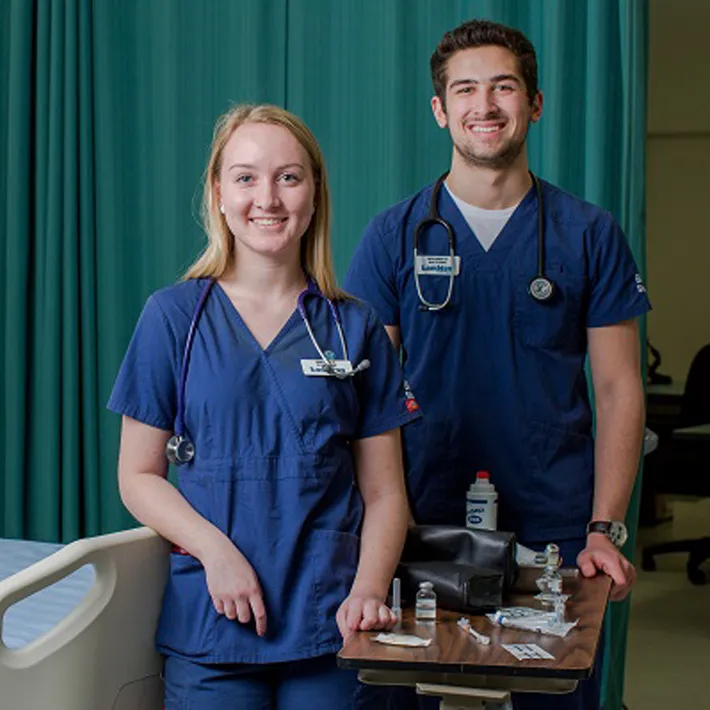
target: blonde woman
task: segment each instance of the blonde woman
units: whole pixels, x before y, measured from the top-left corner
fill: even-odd
[[[351,708],[356,679],[353,673],[336,668],[335,654],[347,636],[358,630],[391,628],[395,620],[384,599],[406,535],[407,505],[402,472],[399,427],[418,417],[416,404],[405,396],[398,359],[381,324],[368,307],[336,289],[329,238],[329,194],[323,158],[313,135],[298,118],[276,106],[237,106],[218,121],[205,177],[203,213],[209,244],[181,282],[153,294],[145,306],[111,395],[109,409],[124,415],[118,473],[123,502],[136,518],[175,543],[156,641],[166,660],[166,709]],[[166,481],[168,459],[177,464],[178,488]]]

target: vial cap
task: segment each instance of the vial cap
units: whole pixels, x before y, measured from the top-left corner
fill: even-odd
[[[490,475],[488,471],[478,471],[475,478],[485,480],[490,480]]]
[[[421,582],[419,586],[421,590],[422,589],[425,590],[429,590],[433,589],[433,583],[429,582]]]

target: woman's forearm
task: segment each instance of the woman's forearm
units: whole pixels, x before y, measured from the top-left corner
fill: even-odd
[[[381,495],[366,507],[362,525],[360,556],[356,575],[351,594],[365,594],[374,596],[384,600],[401,555],[407,531],[408,511],[405,497],[397,492]]]
[[[138,521],[151,528],[198,559],[203,560],[209,555],[217,554],[222,545],[232,543],[221,531],[197,512],[171,483],[161,476],[148,473],[137,473],[120,477],[120,490],[123,503]]]

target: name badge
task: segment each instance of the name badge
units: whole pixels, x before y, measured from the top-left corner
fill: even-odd
[[[458,277],[460,270],[460,257],[456,256],[452,259],[450,255],[417,255],[415,258],[415,270],[417,275],[442,276],[450,277],[453,269],[453,275]]]
[[[353,370],[352,363],[348,360],[335,360],[327,362],[321,359],[301,359],[301,365],[304,376],[328,376],[347,375],[351,374]]]

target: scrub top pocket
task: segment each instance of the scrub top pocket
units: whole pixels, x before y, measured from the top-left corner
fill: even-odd
[[[582,317],[583,279],[558,262],[549,262],[546,266],[545,275],[553,282],[555,289],[552,298],[545,302],[536,301],[529,293],[529,285],[532,275],[528,273],[518,276],[515,288],[516,299],[514,324],[516,333],[522,343],[529,346],[539,348],[556,348],[573,351],[580,348],[580,321]]]

